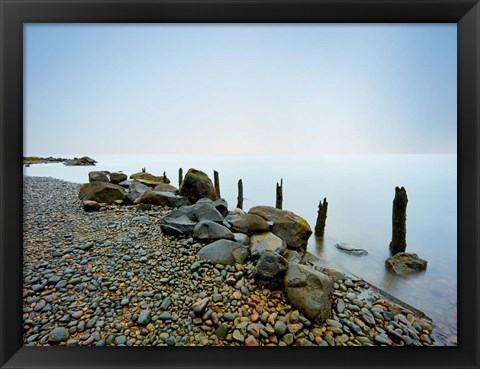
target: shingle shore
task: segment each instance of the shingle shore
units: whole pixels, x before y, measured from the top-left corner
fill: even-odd
[[[180,239],[163,235],[158,220],[172,210],[158,207],[148,212],[137,212],[135,206],[108,206],[106,211],[86,213],[78,199],[79,185],[51,178],[24,177],[24,281],[23,285],[24,341],[26,345],[253,345],[436,345],[432,334],[433,324],[429,319],[389,301],[365,282],[348,276],[337,280],[334,286],[334,316],[322,325],[313,324],[290,305],[281,291],[271,291],[258,285],[253,278],[254,264],[250,261],[244,265],[224,266],[199,260],[197,252],[203,245],[192,239]]]

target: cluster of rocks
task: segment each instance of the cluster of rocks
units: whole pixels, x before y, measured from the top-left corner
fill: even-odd
[[[178,192],[158,191],[155,186],[167,184],[166,176],[146,179],[160,184],[142,183],[142,174],[129,180],[114,173],[92,174],[88,186],[92,188],[100,183],[123,188],[123,197],[118,198],[92,190],[99,201],[82,198],[86,186],[45,178],[24,177],[24,338],[26,345],[247,345],[303,346],[354,345],[434,345],[431,321],[421,314],[389,301],[363,281],[330,268],[321,268],[310,263],[305,247],[312,230],[303,219],[290,212],[262,206],[251,208],[247,214],[239,209],[228,210],[226,200],[217,198],[212,185],[199,185],[198,180],[208,176],[193,170],[197,180],[183,182]],[[166,192],[189,200],[176,207],[151,198]],[[96,201],[102,211],[85,211],[85,201]],[[64,202],[77,194],[83,199],[77,203]],[[128,206],[128,195],[136,196]]]
[[[38,164],[59,163],[63,163],[68,166],[94,166],[97,162],[93,159],[89,157],[85,156],[85,157],[78,158],[76,157],[72,159],[57,157],[59,158],[49,157],[45,158],[41,157],[23,157],[23,163],[25,166],[29,166],[32,164]]]

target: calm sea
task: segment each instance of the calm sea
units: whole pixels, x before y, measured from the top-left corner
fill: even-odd
[[[173,184],[178,186],[178,169],[182,166],[184,174],[191,166],[201,170],[213,177],[213,169],[220,173],[221,194],[233,208],[236,204],[238,178],[242,179],[244,188],[244,209],[259,205],[275,205],[275,183],[283,179],[283,208],[292,211],[305,218],[313,229],[316,219],[318,202],[326,196],[329,203],[325,238],[322,242],[311,237],[308,248],[310,252],[327,260],[332,265],[361,277],[424,312],[436,321],[447,334],[456,334],[457,322],[457,155],[344,155],[308,157],[268,156],[196,156],[120,156],[92,155],[98,162],[97,167],[69,167],[62,164],[38,164],[25,169],[24,174],[34,176],[48,176],[79,183],[88,182],[88,171],[95,170],[122,171],[128,174],[139,172],[144,166],[148,172],[159,175],[165,171]],[[409,199],[407,213],[407,252],[417,253],[421,258],[428,260],[427,271],[409,277],[396,276],[385,270],[384,261],[389,255],[389,243],[391,239],[391,217],[395,186],[405,186]],[[344,253],[334,247],[336,242],[347,242],[369,251],[367,256],[356,256]]]

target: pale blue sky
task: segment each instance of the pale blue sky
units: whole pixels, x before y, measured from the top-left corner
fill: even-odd
[[[119,25],[27,24],[25,28],[25,60],[24,153],[28,155],[71,154],[85,155],[106,154],[261,154],[456,153],[456,46],[456,25],[343,25],[339,24],[271,25]]]

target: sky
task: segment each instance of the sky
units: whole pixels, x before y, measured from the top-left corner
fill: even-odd
[[[456,62],[457,34],[456,24],[361,24],[277,24],[273,25],[231,24],[134,24],[130,25],[74,24],[25,24],[24,32],[24,155],[162,154],[213,155],[239,154],[243,155],[402,154],[455,154],[457,149]]]

